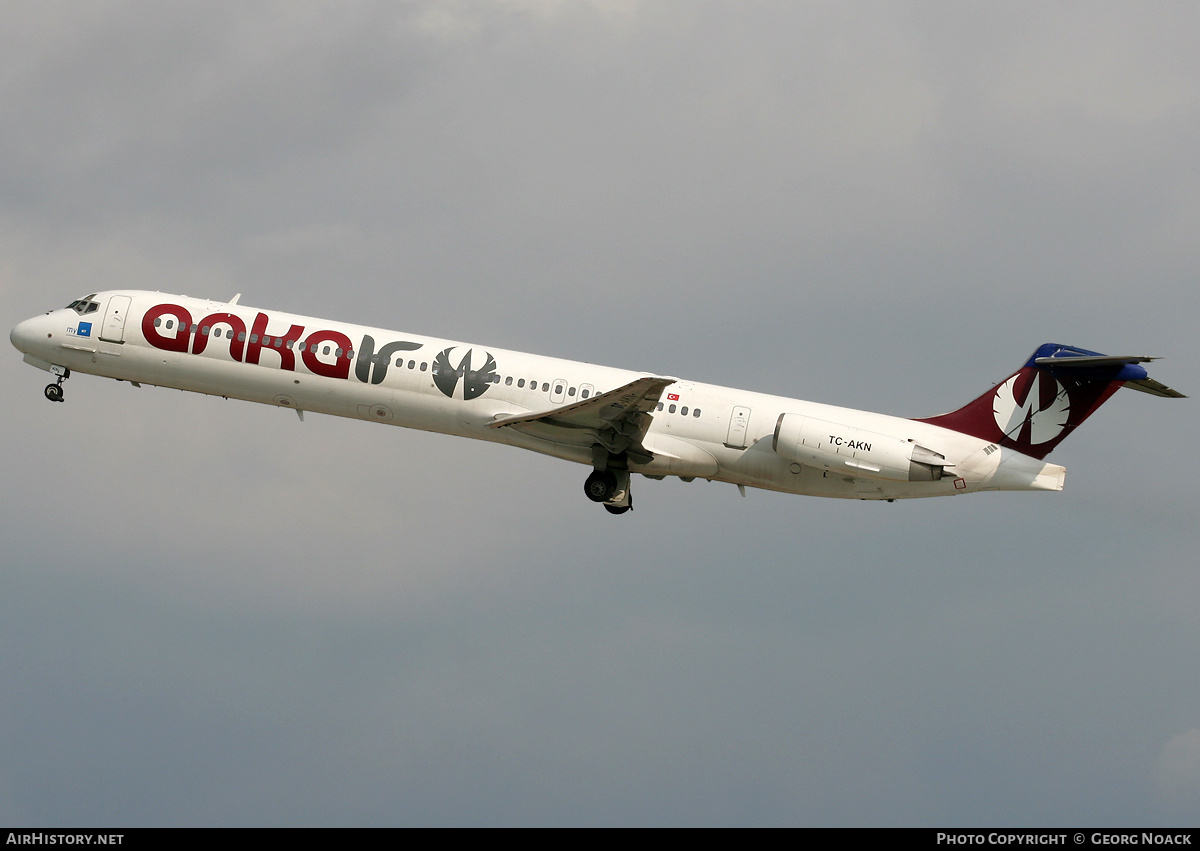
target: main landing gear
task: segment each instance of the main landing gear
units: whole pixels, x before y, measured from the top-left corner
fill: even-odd
[[[630,491],[630,474],[624,467],[625,459],[620,456],[597,452],[597,467],[587,478],[584,485],[584,493],[591,501],[601,503],[610,514],[618,515],[628,512],[632,507]]]
[[[51,372],[59,377],[56,383],[47,385],[44,390],[45,397],[52,402],[64,402],[64,393],[62,385],[64,380],[69,377],[70,373],[68,368],[56,366],[51,366]]]
[[[595,470],[590,474],[585,482],[584,488],[586,496],[593,501],[602,503],[608,501],[617,491],[617,477],[612,471],[604,470]]]

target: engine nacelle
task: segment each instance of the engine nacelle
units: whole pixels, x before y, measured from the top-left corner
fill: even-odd
[[[943,478],[947,461],[944,456],[916,443],[870,431],[791,413],[786,413],[779,416],[772,444],[775,452],[788,460],[842,474],[901,481],[935,481]]]

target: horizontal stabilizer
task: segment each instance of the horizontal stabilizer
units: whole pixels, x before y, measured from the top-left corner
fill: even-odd
[[[1039,348],[1027,364],[1059,377],[1090,378],[1097,380],[1105,379],[1122,382],[1129,388],[1166,398],[1186,398],[1186,396],[1148,377],[1146,371],[1137,364],[1152,362],[1160,358],[1147,356],[1110,356],[1073,347],[1051,344],[1046,344]]]
[[[1039,367],[1052,366],[1059,369],[1080,368],[1096,368],[1118,366],[1134,363],[1146,363],[1160,359],[1156,357],[1138,356],[1106,356],[1102,355],[1090,356],[1056,355],[1058,356],[1040,357],[1034,358],[1034,364]]]
[[[1125,387],[1161,397],[1172,398],[1187,398],[1186,395],[1179,392],[1153,379],[1144,379],[1126,382]]]

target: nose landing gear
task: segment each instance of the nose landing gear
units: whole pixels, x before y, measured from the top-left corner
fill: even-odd
[[[69,377],[70,372],[67,368],[54,365],[50,371],[54,374],[58,376],[57,382],[46,386],[44,390],[45,397],[50,401],[55,402],[64,402],[64,393],[62,385],[64,380]]]

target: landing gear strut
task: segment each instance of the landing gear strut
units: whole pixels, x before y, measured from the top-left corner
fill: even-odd
[[[70,373],[68,368],[56,366],[51,366],[51,372],[59,377],[56,384],[47,385],[44,390],[45,397],[50,401],[55,402],[63,402],[64,398],[64,393],[62,385],[64,380],[69,377]]]

